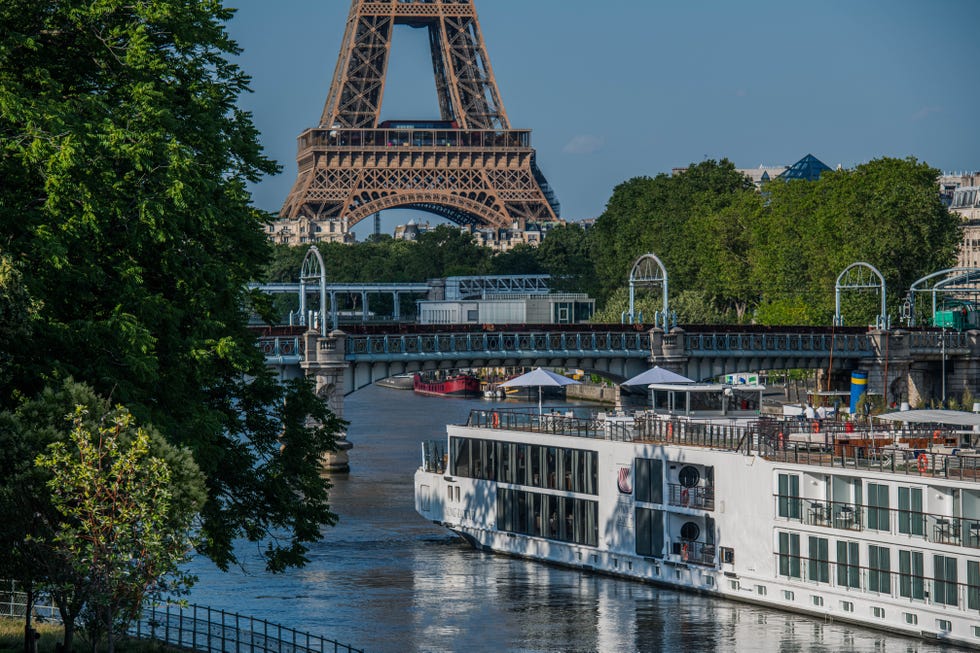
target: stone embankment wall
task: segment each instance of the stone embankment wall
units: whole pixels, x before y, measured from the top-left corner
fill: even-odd
[[[617,402],[619,388],[615,386],[607,386],[583,383],[579,385],[572,385],[566,386],[566,398],[613,404]]]

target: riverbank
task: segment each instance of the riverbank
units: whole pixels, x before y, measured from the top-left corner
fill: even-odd
[[[606,404],[615,405],[620,398],[620,390],[618,386],[610,386],[586,383],[565,386],[566,398],[570,400],[579,400]]]

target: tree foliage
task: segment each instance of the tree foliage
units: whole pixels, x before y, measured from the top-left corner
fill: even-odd
[[[155,425],[173,444],[189,447],[205,474],[210,495],[204,509],[202,549],[223,568],[235,560],[231,542],[241,536],[263,542],[274,528],[279,536],[266,551],[271,568],[302,563],[305,544],[320,538],[319,528],[335,519],[318,489],[309,496],[283,493],[282,487],[309,486],[316,467],[282,469],[271,463],[279,454],[287,393],[294,399],[311,394],[309,386],[281,388],[267,370],[247,325],[245,284],[257,276],[270,251],[263,229],[269,217],[252,207],[246,184],[278,169],[261,152],[250,116],[235,106],[240,93],[247,91],[248,78],[228,59],[239,52],[222,25],[232,16],[217,0],[182,3],[160,0],[45,3],[26,0],[0,2],[0,248],[13,265],[32,272],[22,277],[26,293],[39,308],[28,348],[19,349],[2,342],[13,373],[0,380],[0,408],[14,409],[18,397],[35,397],[49,384],[71,377],[90,383],[98,393],[128,407],[140,423]],[[304,428],[292,436],[298,449],[329,450],[333,439]]]
[[[114,647],[114,636],[124,634],[129,624],[139,616],[145,597],[165,589],[172,592],[175,586],[166,582],[168,576],[175,577],[180,585],[188,580],[179,573],[179,565],[187,559],[192,545],[189,534],[192,522],[205,498],[203,478],[187,454],[180,469],[174,471],[162,456],[154,455],[152,450],[170,449],[159,435],[136,426],[130,413],[121,407],[96,419],[98,425],[93,428],[91,414],[80,404],[68,418],[72,427],[67,441],[54,442],[36,460],[37,466],[51,474],[47,483],[53,507],[60,516],[53,538],[47,543],[53,555],[68,562],[66,570],[72,591],[85,598],[81,612],[82,628],[94,651],[104,638],[111,653]],[[182,453],[170,451],[171,458]]]
[[[53,472],[33,463],[40,456],[49,455],[51,447],[65,448],[73,430],[96,434],[118,419],[131,420],[127,411],[113,407],[86,385],[67,380],[57,388],[47,388],[36,398],[22,401],[15,410],[0,412],[0,468],[5,472],[0,488],[0,544],[6,553],[0,557],[0,573],[25,585],[46,589],[57,603],[65,628],[64,645],[70,651],[76,621],[90,600],[99,601],[89,574],[91,561],[68,548],[58,544],[61,534],[81,527],[78,520],[62,513],[49,486],[53,478]],[[196,514],[205,496],[201,473],[187,450],[169,445],[153,428],[147,428],[149,453],[164,463],[170,475],[166,490],[169,496],[164,522],[155,523],[156,532],[148,535],[148,542],[162,533],[182,533],[189,518]],[[131,444],[132,429],[123,429],[118,442],[123,446]]]
[[[755,321],[766,324],[829,324],[834,313],[836,279],[851,263],[865,261],[881,271],[890,290],[889,309],[893,316],[903,298],[901,292],[922,276],[951,266],[962,235],[958,220],[941,204],[936,183],[938,171],[914,159],[883,158],[850,169],[825,173],[819,181],[771,181],[759,192],[726,161],[699,163],[676,175],[633,179],[617,187],[590,235],[601,300],[615,301],[614,289],[626,287],[630,267],[637,257],[650,251],[662,259],[668,271],[672,304],[682,321],[723,323]],[[845,312],[850,324],[873,323],[878,312],[877,297],[869,294],[844,298]],[[619,313],[616,306],[601,315]]]

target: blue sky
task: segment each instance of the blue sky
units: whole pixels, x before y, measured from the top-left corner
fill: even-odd
[[[849,167],[883,156],[913,156],[945,171],[980,170],[980,36],[980,0],[750,0],[741,2],[714,0],[476,0],[481,26],[502,99],[513,128],[531,128],[538,161],[562,203],[562,217],[572,220],[599,216],[616,185],[635,176],[651,176],[707,158],[732,160],[737,166],[788,165],[810,152],[832,167]],[[253,187],[255,203],[263,209],[278,211],[295,178],[295,138],[320,118],[336,62],[350,5],[348,0],[228,0],[227,5],[239,9],[228,29],[244,50],[239,63],[252,78],[253,93],[242,98],[241,105],[252,113],[268,155],[283,164],[283,173]],[[394,37],[382,118],[436,118],[438,109],[425,31],[399,26]],[[385,224],[406,221],[400,210],[385,216]]]

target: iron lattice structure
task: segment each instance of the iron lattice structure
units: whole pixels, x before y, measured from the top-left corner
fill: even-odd
[[[558,220],[560,207],[536,163],[529,130],[511,129],[486,52],[473,0],[352,0],[342,48],[319,126],[303,132],[298,139],[298,177],[281,210],[279,229],[291,224],[309,236],[303,240],[345,240],[351,226],[383,209],[409,208],[433,213],[461,225],[501,228]],[[427,29],[441,115],[439,121],[379,121],[393,31],[396,25]]]

